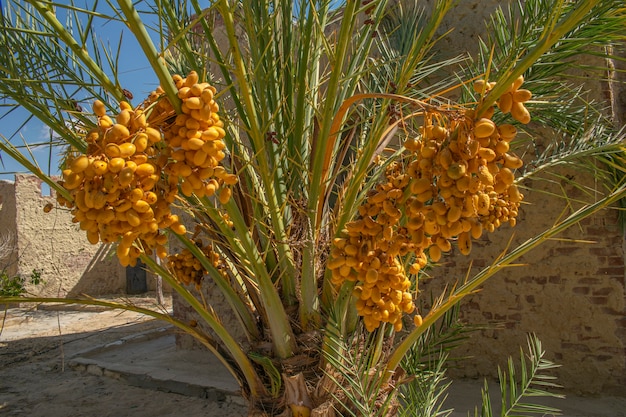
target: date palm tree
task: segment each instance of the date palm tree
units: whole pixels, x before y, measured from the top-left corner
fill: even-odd
[[[300,1],[216,0],[206,7],[196,0],[137,2],[121,0],[91,7],[47,1],[5,1],[0,34],[0,93],[54,130],[54,141],[65,149],[62,182],[56,182],[40,170],[25,146],[16,146],[3,135],[0,149],[56,189],[60,204],[72,210],[92,241],[118,243],[121,263],[130,264],[140,258],[198,313],[200,326],[161,313],[103,301],[32,298],[28,301],[85,302],[140,311],[176,325],[216,354],[240,384],[252,415],[409,415],[416,380],[435,388],[441,379],[412,377],[425,368],[415,365],[429,329],[484,282],[556,234],[625,197],[623,134],[591,104],[579,101],[580,89],[562,82],[561,73],[582,54],[605,55],[605,47],[621,41],[626,15],[621,1],[599,0],[572,1],[530,0],[493,15],[477,57],[437,60],[442,18],[456,4],[450,0],[438,0],[430,12],[384,0]],[[594,164],[607,188],[595,199],[517,248],[509,248],[489,267],[442,293],[429,311],[417,313],[414,306],[420,276],[454,245],[469,254],[472,238],[515,219],[521,199],[517,183],[560,164]],[[130,29],[161,86],[137,106],[118,82],[124,67],[115,52],[102,46],[93,29],[99,20],[119,21]],[[531,137],[546,126],[564,141],[523,166],[513,151],[522,136]],[[228,311],[214,310],[201,291],[209,283],[227,300]],[[115,157],[132,167],[128,184],[112,166]],[[99,224],[98,210],[112,212],[113,218]],[[222,317],[235,317],[240,328],[224,326]],[[137,221],[119,207],[148,214]],[[139,231],[152,215],[156,230]],[[108,154],[105,148],[111,144],[129,154]],[[542,357],[540,345],[529,343],[534,358]],[[464,178],[477,183],[475,191],[460,185]],[[473,202],[465,210],[453,208],[460,200]],[[132,188],[142,188],[143,196],[132,198]],[[108,171],[116,186],[103,185]],[[550,368],[538,359],[535,370]],[[99,175],[93,162],[106,165]],[[125,119],[129,114],[138,119],[137,125]],[[183,214],[172,218],[174,205]],[[112,220],[120,230],[109,232]]]

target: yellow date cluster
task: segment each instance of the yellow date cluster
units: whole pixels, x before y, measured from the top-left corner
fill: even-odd
[[[57,196],[59,204],[72,209],[73,219],[85,231],[90,242],[118,243],[117,255],[122,266],[134,265],[142,252],[151,253],[153,249],[161,259],[167,256],[165,228],[182,235],[187,231],[177,215],[171,213],[171,205],[177,197],[179,188],[188,196],[195,192],[198,196],[213,195],[221,187],[219,200],[225,204],[230,197],[230,189],[223,186],[236,183],[236,176],[228,173],[219,163],[224,157],[223,124],[216,112],[218,107],[213,100],[214,88],[205,83],[198,84],[198,75],[193,71],[187,78],[175,77],[180,96],[189,96],[191,89],[200,97],[210,92],[211,100],[204,106],[202,123],[191,116],[202,135],[211,129],[211,138],[205,134],[206,141],[190,155],[189,139],[182,140],[179,124],[180,116],[176,116],[174,123],[169,122],[176,113],[160,87],[140,106],[134,109],[126,102],[120,102],[120,112],[113,117],[107,115],[104,103],[96,101],[92,109],[98,120],[97,127],[86,134],[87,149],[84,154],[72,154],[66,158],[61,185],[71,193],[72,201]],[[211,144],[212,156],[207,152],[201,164],[192,164],[205,144]],[[183,111],[189,108],[183,103]]]
[[[199,288],[200,287],[203,276],[207,274],[207,270],[203,267],[201,263],[188,248],[184,248],[180,253],[174,254],[168,256],[168,265],[180,282],[185,285],[194,285]],[[225,267],[218,253],[213,250],[211,245],[203,245],[203,241],[197,241],[196,244],[204,254],[209,261],[222,275],[226,276]]]
[[[178,89],[178,96],[182,101],[182,113],[176,116],[173,124],[164,130],[164,139],[168,146],[167,154],[169,161],[164,171],[176,185],[181,177],[180,188],[185,196],[197,195],[198,197],[218,195],[219,200],[224,204],[228,202],[232,193],[231,189],[224,185],[233,185],[238,182],[236,175],[227,173],[220,163],[225,157],[225,146],[223,139],[225,135],[224,126],[218,115],[219,107],[214,100],[215,88],[207,83],[198,83],[198,75],[194,71],[184,79],[179,76],[174,76],[174,80]]]
[[[491,119],[494,113],[493,107],[477,118],[474,109],[456,113],[425,113],[420,136],[404,141],[405,152],[401,160],[387,165],[384,180],[369,192],[364,202],[358,209],[357,219],[346,224],[345,228],[333,242],[328,264],[335,286],[347,281],[356,282],[354,291],[357,309],[368,331],[378,328],[382,322],[392,323],[397,331],[402,328],[402,314],[414,312],[409,274],[417,274],[429,261],[438,262],[444,252],[451,252],[454,242],[461,253],[468,255],[471,250],[472,238],[478,239],[485,230],[491,232],[505,223],[515,226],[520,203],[523,197],[516,185],[514,171],[523,165],[522,160],[509,151],[510,143],[516,136],[518,130],[511,124],[496,125]],[[406,272],[399,259],[411,254],[413,261]],[[514,98],[521,84],[516,82],[506,94]],[[415,316],[416,323],[421,320],[421,316]]]
[[[531,119],[530,114],[524,104],[532,98],[532,94],[530,90],[520,88],[524,81],[524,76],[519,76],[506,91],[506,92],[499,97],[497,104],[501,112],[505,114],[510,113],[514,119],[524,124],[529,123]],[[488,83],[483,80],[479,80],[474,83],[474,90],[478,93],[482,93],[489,92],[495,85],[495,83]]]
[[[387,183],[379,184],[359,209],[359,218],[347,224],[341,236],[334,239],[328,266],[333,272],[332,281],[336,286],[346,281],[356,281],[354,293],[357,298],[357,310],[364,318],[364,323],[368,331],[373,331],[383,322],[392,323],[397,331],[401,330],[403,313],[411,314],[415,309],[410,291],[411,283],[398,259],[398,255],[405,255],[414,248],[406,237],[405,229],[396,227],[403,214],[398,207],[403,198],[403,191],[409,184],[410,177],[397,171],[398,164],[392,164],[387,169]]]

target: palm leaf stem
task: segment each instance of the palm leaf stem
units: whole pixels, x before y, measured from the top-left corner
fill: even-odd
[[[294,120],[299,122],[294,123],[292,136],[294,144],[293,154],[297,161],[304,166],[308,150],[305,138],[310,138],[314,114],[314,110],[318,107],[318,95],[311,91],[318,83],[319,77],[320,60],[322,47],[322,37],[318,34],[323,34],[326,23],[328,4],[325,0],[319,13],[312,3],[307,9],[303,1],[300,5],[300,16],[298,26],[301,30],[297,51],[296,68],[296,78],[294,85],[298,87],[295,94],[294,111]]]
[[[197,21],[190,22],[186,27],[182,27],[180,22],[181,16],[177,16],[176,12],[172,6],[172,2],[168,1],[159,0],[156,2],[158,10],[164,11],[165,20],[171,37],[165,50],[169,49],[174,45],[182,50],[182,54],[184,55],[184,62],[192,66],[192,69],[198,72],[198,74],[202,74],[206,69],[196,65],[197,61],[194,56],[194,52],[188,40],[187,35],[190,30],[192,30]],[[160,12],[158,16],[163,16]]]
[[[318,94],[314,91],[319,82],[320,62],[323,40],[324,29],[327,23],[329,2],[324,0],[319,11],[311,3],[308,8],[303,0],[300,4],[300,14],[298,26],[301,30],[297,52],[295,85],[298,86],[294,100],[294,120],[299,122],[294,123],[292,137],[294,138],[292,148],[293,157],[302,167],[306,168],[306,162],[310,156],[307,144],[307,137],[312,143],[314,132],[313,125],[315,110],[318,106]],[[305,238],[302,255],[300,286],[300,308],[299,315],[302,329],[318,328],[321,323],[321,316],[318,292],[316,259],[318,255],[318,249],[313,214],[305,213],[307,221]],[[307,202],[310,194],[305,189],[303,197]]]
[[[273,146],[271,142],[266,141],[260,125],[261,118],[257,111],[254,92],[247,73],[247,67],[244,61],[236,34],[234,15],[234,6],[230,5],[228,0],[222,0],[215,4],[222,17],[234,60],[234,72],[236,76],[244,109],[251,121],[248,134],[257,156],[258,168],[258,174],[261,179],[268,206],[267,210],[275,239],[275,246],[280,267],[283,290],[283,298],[290,304],[296,301],[294,280],[296,275],[293,257],[288,241],[282,209],[280,201],[285,201],[285,191],[280,184],[281,179],[276,179],[276,172],[271,167],[266,155],[276,158],[277,154],[265,152],[267,146]],[[288,356],[291,354],[289,347],[293,342],[284,344],[280,350]],[[281,320],[276,324],[279,328],[290,329],[288,323]],[[274,166],[280,166],[280,159],[272,161]],[[292,332],[282,334],[289,336]]]
[[[257,275],[253,267],[257,263],[251,263],[248,259],[262,259],[265,254],[258,252],[257,245],[243,245],[240,238],[241,232],[240,226],[247,227],[240,211],[228,213],[231,219],[235,218],[234,224],[239,225],[234,228],[237,233],[227,225],[211,199],[204,197],[193,202],[203,208],[200,214],[207,217],[211,221],[213,226],[208,233],[223,259],[227,262],[232,278],[236,280],[240,287],[234,288],[235,292],[240,291],[248,297],[257,313],[261,315],[265,314],[262,302],[260,302]],[[261,336],[256,328],[250,332],[260,340]],[[241,205],[235,204],[228,207],[240,209]],[[248,248],[253,251],[248,253]]]
[[[335,295],[334,302],[331,306],[330,311],[330,316],[334,318],[333,320],[328,320],[322,346],[323,357],[327,359],[341,362],[340,352],[333,347],[337,344],[337,340],[345,340],[348,334],[349,311],[351,305],[353,290],[357,282],[347,282],[339,288],[339,290]]]
[[[27,0],[43,17],[51,27],[56,37],[60,38],[85,65],[91,71],[93,75],[104,89],[114,96],[116,100],[121,101],[125,100],[122,90],[111,81],[107,75],[103,72],[101,68],[89,55],[86,49],[83,48],[65,28],[63,24],[58,20],[54,12],[48,4],[38,1]]]
[[[263,259],[265,263],[265,267],[267,271],[276,271],[278,263],[272,240],[274,237],[271,232],[271,227],[264,222],[258,219],[267,219],[267,205],[262,183],[256,174],[256,170],[252,169],[252,163],[248,154],[242,147],[239,148],[241,152],[233,151],[245,164],[245,166],[236,170],[239,178],[239,196],[241,197],[238,201],[239,205],[231,205],[232,211],[228,213],[231,217],[235,216],[240,219],[239,224],[245,227],[253,237],[255,249],[259,254],[259,259]],[[225,230],[222,232],[227,235],[232,232]]]
[[[302,259],[300,285],[300,295],[299,316],[301,325],[304,330],[309,329],[318,329],[321,323],[321,316],[318,292],[316,258],[318,255],[318,249],[314,235],[314,229],[309,216],[305,215],[306,223]]]
[[[256,289],[252,288],[248,288],[249,293],[258,292],[258,281],[261,279],[271,281],[267,267],[264,267],[264,253],[259,251],[259,248],[252,237],[252,233],[251,226],[247,225],[238,205],[229,200],[225,208],[233,224],[233,228],[228,227],[224,222],[214,204],[209,198],[205,197],[198,200],[203,208],[203,213],[210,218],[212,222],[218,226],[219,231],[226,242],[223,246],[227,248],[230,256],[232,257],[238,271],[243,277],[251,277],[257,284]],[[257,305],[260,312],[263,312],[263,305]],[[246,282],[250,282],[247,278]]]
[[[246,332],[250,340],[260,340],[260,334],[255,321],[248,308],[230,283],[224,278],[220,272],[203,253],[197,245],[185,236],[181,235],[175,235],[194,256],[208,272],[211,280],[217,285],[236,315]]]
[[[279,215],[275,216],[270,215],[272,232],[279,226],[275,244],[279,267],[278,272],[281,285],[283,304],[293,305],[297,302],[296,283],[297,276],[294,255],[288,241],[286,225],[294,215],[288,200],[293,185],[294,169],[302,168],[290,156],[290,132],[292,123],[287,105],[294,93],[285,85],[292,82],[291,76],[284,76],[293,72],[290,68],[293,52],[286,44],[292,42],[293,25],[290,20],[293,15],[291,2],[283,2],[280,7],[276,7],[272,10],[268,2],[260,2],[250,7],[243,6],[244,14],[244,22],[248,25],[247,33],[255,33],[255,28],[257,35],[249,38],[249,52],[255,69],[253,86],[256,101],[261,104],[263,131],[268,132],[271,128],[280,138],[278,144],[270,140],[265,142],[264,150],[270,163],[272,183]],[[289,23],[282,27],[286,14]],[[271,205],[274,198],[270,195],[267,200]]]
[[[236,29],[234,11],[237,5],[231,5],[229,0],[221,0],[214,4],[216,8],[222,17],[230,48],[231,58],[234,65],[232,69],[235,75],[239,89],[238,95],[240,98],[243,106],[240,114],[247,114],[250,123],[247,127],[247,132],[254,148],[254,152],[261,152],[265,147],[265,141],[259,123],[261,119],[258,114],[254,99],[253,89],[249,82],[249,77],[247,67],[241,49],[241,45],[236,33]],[[260,160],[265,168],[264,158],[261,157]]]
[[[233,231],[230,231],[231,236],[231,241],[239,241],[243,252],[240,259],[245,259],[249,262],[251,267],[255,274],[255,279],[259,286],[259,295],[262,302],[266,317],[266,322],[264,324],[268,326],[272,335],[272,342],[275,348],[277,355],[281,358],[286,358],[292,355],[295,349],[295,336],[279,294],[270,277],[261,256],[248,232],[237,234]],[[234,229],[238,231],[246,231],[248,229],[235,202],[231,199],[226,205],[227,212],[228,212],[234,225]]]
[[[178,91],[163,59],[157,51],[144,25],[133,4],[132,0],[118,0],[118,4],[126,18],[126,23],[135,36],[141,47],[153,70],[156,74],[164,91],[177,114],[181,114],[181,101],[178,95]]]
[[[322,207],[331,154],[334,150],[336,139],[348,108],[342,112],[337,109],[336,97],[340,95],[339,88],[346,83],[344,79],[345,75],[344,70],[345,62],[348,58],[348,52],[360,2],[355,0],[350,0],[345,3],[338,37],[334,50],[329,55],[330,64],[333,68],[326,89],[325,97],[329,98],[323,104],[320,117],[321,124],[317,135],[313,139],[312,148],[310,172],[308,206],[312,223],[315,227],[315,236],[321,226]]]
[[[234,82],[230,73],[231,68],[227,63],[228,61],[220,49],[213,35],[213,29],[207,24],[208,19],[202,19],[201,24],[205,34],[205,38],[208,43],[211,50],[215,56],[214,62],[219,66],[224,82],[230,93],[230,97],[233,101],[238,117],[238,122],[243,124],[244,130],[249,131],[251,123],[240,99],[236,87],[237,84]],[[192,0],[192,4],[197,15],[202,15],[203,11],[198,2],[198,0]],[[228,135],[225,139],[228,141]]]

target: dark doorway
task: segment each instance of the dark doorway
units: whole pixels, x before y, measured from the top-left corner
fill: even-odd
[[[147,288],[146,267],[144,263],[140,261],[138,261],[135,267],[129,266],[126,269],[126,294],[141,294],[147,292]]]

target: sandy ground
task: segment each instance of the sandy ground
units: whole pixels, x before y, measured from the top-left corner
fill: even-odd
[[[20,416],[73,417],[94,415],[99,417],[114,416],[196,416],[219,417],[246,415],[245,408],[203,399],[130,386],[111,378],[96,376],[76,371],[67,366],[68,359],[79,352],[115,341],[134,333],[162,327],[162,323],[131,312],[92,310],[69,311],[27,309],[9,309],[0,334],[0,416]],[[150,303],[151,300],[136,299],[137,303]],[[1,321],[5,313],[0,313]]]
[[[103,417],[112,416],[120,417],[127,416],[148,417],[171,416],[238,417],[247,415],[245,406],[230,402],[204,399],[131,386],[119,380],[78,371],[68,367],[69,360],[80,352],[99,347],[135,334],[164,327],[163,323],[135,313],[93,309],[54,309],[47,307],[38,309],[18,308],[0,312],[0,416],[66,417],[93,416]],[[553,405],[563,410],[566,417],[626,417],[626,397],[587,398],[569,397]],[[465,417],[480,401],[480,384],[475,381],[455,381],[449,394],[453,404],[448,405],[456,409],[452,416]],[[133,302],[145,307],[155,305],[152,298],[134,298]]]

